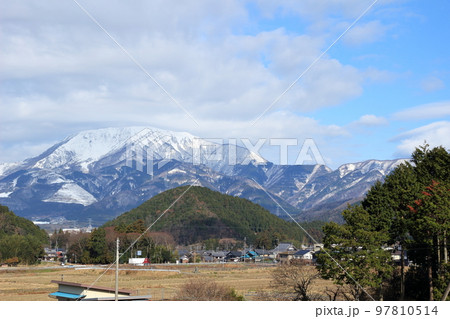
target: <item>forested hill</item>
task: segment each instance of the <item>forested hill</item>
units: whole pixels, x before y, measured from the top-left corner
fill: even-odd
[[[246,243],[268,247],[272,246],[273,242],[285,240],[294,240],[301,243],[305,238],[303,231],[296,224],[282,220],[260,206],[242,198],[222,194],[204,187],[194,186],[187,190],[188,186],[183,186],[166,191],[152,198],[138,207],[121,215],[115,219],[105,224],[104,227],[115,226],[122,231],[134,224],[138,224],[142,220],[144,229],[156,221],[150,231],[161,231],[170,233],[179,244],[189,244],[196,243],[213,238],[234,238],[238,240],[246,239]]]
[[[43,254],[43,250],[42,246],[48,242],[48,236],[46,232],[35,225],[30,221],[24,218],[17,216],[5,206],[0,205],[0,262],[15,260],[17,262],[31,264],[37,262],[39,257]]]
[[[33,224],[33,222],[25,218],[16,215],[5,206],[0,205],[0,238],[9,235],[16,235],[27,236],[27,235],[35,237],[37,241],[44,243],[48,242],[48,235],[44,230]]]

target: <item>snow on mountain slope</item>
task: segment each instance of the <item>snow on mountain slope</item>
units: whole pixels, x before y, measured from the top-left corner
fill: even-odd
[[[0,177],[7,174],[9,172],[14,169],[20,165],[20,163],[0,163]]]
[[[129,160],[131,155],[138,153],[142,156],[151,157],[152,160],[175,160],[197,164],[201,163],[213,167],[224,163],[223,159],[216,156],[227,156],[229,147],[204,140],[189,133],[169,131],[148,127],[127,127],[125,128],[112,128],[84,131],[68,138],[53,150],[48,151],[48,155],[44,156],[34,164],[32,168],[49,169],[69,169],[77,166],[85,173],[89,172],[92,165],[106,157],[115,158],[119,161]],[[248,162],[259,164],[266,163],[265,159],[241,147],[236,147],[237,162],[244,162],[248,156]],[[116,163],[107,162],[110,166]],[[120,156],[114,156],[118,152]],[[133,154],[125,151],[135,152]]]
[[[73,183],[69,183],[67,184],[63,184],[61,188],[54,194],[49,198],[42,200],[45,202],[51,202],[73,204],[80,204],[86,206],[93,204],[97,201],[94,196],[93,196],[88,192],[82,188],[78,185]]]
[[[327,174],[311,180],[309,186],[316,190],[303,200],[303,207],[310,209],[318,205],[334,202],[340,202],[348,200],[352,200],[363,197],[374,183],[379,180],[382,180],[399,165],[409,160],[404,159],[388,160],[384,161],[378,160],[370,160],[362,162],[345,164],[340,166],[338,169]]]
[[[130,127],[126,128],[112,128],[84,131],[66,139],[63,143],[50,154],[37,162],[33,168],[49,169],[61,168],[68,168],[73,165],[80,165],[85,172],[88,171],[88,166],[110,152],[110,151],[126,141],[143,129],[138,127]]]
[[[363,162],[353,163],[346,164],[342,165],[337,169],[339,173],[339,177],[342,178],[348,174],[356,171],[360,171],[363,175],[371,171],[375,170],[379,171],[383,175],[385,175],[397,166],[408,161],[405,159],[398,159],[396,160],[388,160],[384,161],[378,160],[368,160]]]
[[[275,165],[242,147],[204,140],[186,132],[175,132],[149,127],[128,127],[123,128],[108,128],[81,132],[53,146],[39,156],[26,160],[21,163],[0,164],[0,203],[7,205],[19,213],[30,214],[46,214],[50,209],[56,214],[86,214],[106,216],[119,213],[132,208],[164,190],[198,181],[197,183],[215,190],[249,199],[276,213],[278,206],[269,199],[267,193],[297,214],[301,210],[312,210],[319,205],[324,210],[342,205],[344,201],[360,199],[375,182],[382,179],[404,160],[383,161],[373,160],[358,163],[344,164],[334,171],[323,165]],[[72,203],[83,205],[87,209],[81,209]],[[147,170],[150,163],[152,170]]]
[[[10,194],[12,194],[12,192],[4,192],[0,193],[0,198],[5,198],[9,197]]]

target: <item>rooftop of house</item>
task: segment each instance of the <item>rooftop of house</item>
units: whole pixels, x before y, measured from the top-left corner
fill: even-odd
[[[295,251],[297,251],[297,248],[291,243],[279,243],[277,247],[276,247],[271,251],[276,252]]]
[[[212,251],[211,256],[216,257],[224,257],[226,256],[228,252],[224,251],[216,251],[218,252],[213,252]]]
[[[313,251],[309,250],[300,250],[296,252],[295,251],[295,255],[302,256],[308,253],[310,253]]]
[[[231,251],[226,255],[231,256],[239,257],[242,256],[242,252],[240,251]]]
[[[51,283],[55,283],[59,285],[60,286],[64,286],[77,287],[86,289],[93,290],[108,292],[114,293],[115,292],[115,288],[106,287],[98,286],[93,286],[85,284],[63,281],[52,280]],[[132,295],[133,291],[125,289],[120,289],[117,291],[121,294]]]

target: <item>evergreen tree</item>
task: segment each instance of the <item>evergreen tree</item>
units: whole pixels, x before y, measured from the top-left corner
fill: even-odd
[[[385,179],[384,183],[378,182],[372,187],[361,204],[348,209],[343,213],[345,225],[330,223],[324,227],[324,241],[326,249],[335,259],[335,263],[325,254],[320,254],[319,268],[324,278],[332,278],[339,283],[346,283],[351,275],[362,287],[374,287],[379,284],[379,280],[386,281],[395,274],[395,269],[390,264],[389,259],[380,249],[384,246],[392,246],[396,249],[401,249],[400,282],[398,299],[403,299],[405,295],[405,287],[413,287],[417,289],[409,289],[407,298],[424,299],[423,287],[428,287],[428,298],[431,300],[442,295],[450,280],[448,256],[448,234],[450,230],[449,192],[450,188],[450,154],[442,147],[430,149],[427,144],[414,150],[411,162],[400,165]],[[404,254],[407,249],[409,258],[416,265],[406,274],[404,264]],[[366,273],[358,272],[359,267],[366,267],[371,270]],[[384,261],[388,266],[384,267],[371,260]],[[347,271],[347,275],[337,267],[336,261]],[[379,273],[379,279],[373,277],[373,273]],[[369,251],[363,252],[365,247],[369,247]],[[372,240],[366,240],[370,233]],[[396,290],[397,286],[390,289]]]
[[[87,248],[86,253],[83,254],[82,259],[82,263],[103,263],[101,264],[110,263],[113,259],[113,254],[108,251],[108,246],[106,240],[106,233],[104,228],[98,228],[92,232],[87,244]]]
[[[370,223],[371,219],[369,213],[360,205],[350,206],[343,212],[343,217],[346,222],[342,225],[332,222],[324,226],[324,234],[325,232],[324,242],[325,251],[320,253],[317,262],[319,271],[322,277],[328,279],[332,279],[338,284],[342,285],[347,284],[353,287],[355,293],[354,297],[358,300],[382,299],[382,287],[384,282],[391,277],[392,271],[392,267],[390,263],[390,253],[382,248],[381,243],[387,242],[389,238],[388,232],[384,231],[379,231]]]
[[[429,299],[433,301],[435,293],[442,294],[442,287],[434,287],[439,282],[450,280],[449,276],[446,276],[448,265],[447,235],[450,231],[450,188],[449,183],[432,181],[432,184],[424,189],[417,200],[415,200],[413,205],[409,206],[410,210],[410,215],[409,219],[412,221],[410,231],[413,239],[410,244],[411,256],[416,263],[427,269],[427,278],[429,290]]]

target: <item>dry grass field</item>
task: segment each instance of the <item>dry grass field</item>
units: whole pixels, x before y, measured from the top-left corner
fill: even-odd
[[[210,280],[231,288],[235,289],[237,293],[244,296],[246,300],[253,300],[256,293],[270,292],[274,289],[271,285],[272,278],[271,273],[277,266],[267,266],[255,264],[209,264],[187,265],[154,265],[153,269],[165,269],[176,270],[181,272],[146,271],[124,270],[119,271],[119,288],[135,290],[137,295],[144,295],[151,294],[153,300],[171,300],[183,285],[193,279],[200,278]],[[114,287],[115,270],[89,269],[65,268],[47,264],[33,267],[0,269],[0,301],[51,301],[56,299],[48,298],[48,294],[57,290],[57,285],[50,280],[61,280],[86,284],[94,284],[98,286]],[[331,282],[319,279],[316,283],[313,290],[317,292],[322,291],[327,286],[332,286]],[[121,265],[121,268],[131,269],[128,265]],[[144,267],[135,267],[135,269],[144,269]]]

